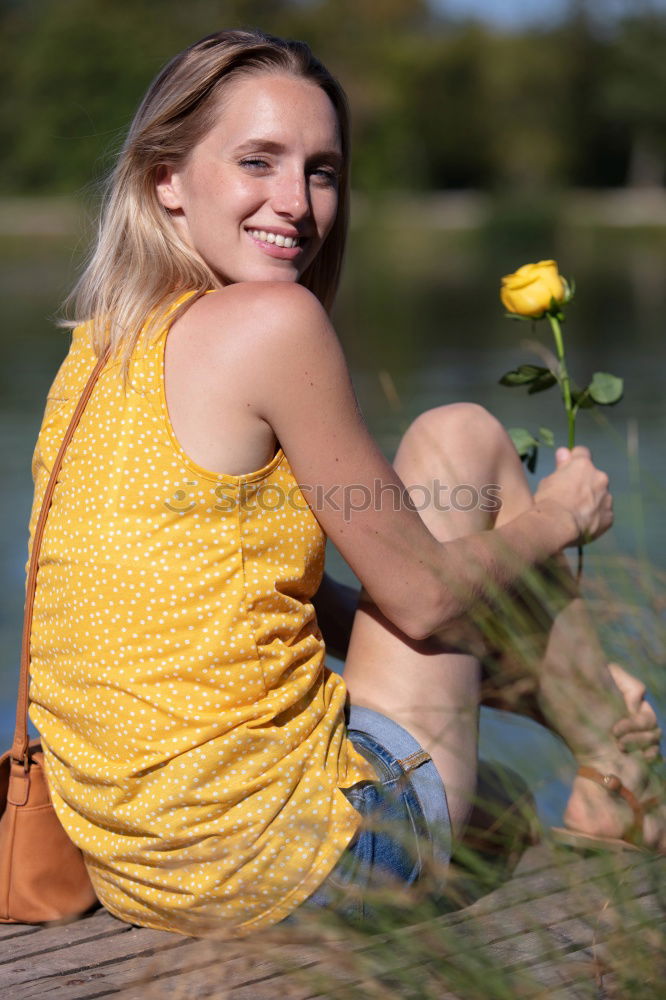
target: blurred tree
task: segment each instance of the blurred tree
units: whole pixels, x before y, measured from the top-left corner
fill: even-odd
[[[400,115],[409,127],[409,145],[411,160],[401,178],[403,186],[434,188],[484,187],[492,182],[493,161],[490,95],[487,86],[485,67],[492,54],[492,40],[483,27],[472,25],[460,31],[445,30],[402,49]]]
[[[562,179],[567,183],[587,187],[621,185],[624,177],[626,154],[626,132],[600,110],[600,88],[608,71],[609,39],[600,34],[592,15],[599,10],[596,4],[588,5],[586,0],[572,0],[569,17],[554,35],[554,42],[568,64],[561,80],[561,133],[566,146],[566,169]]]
[[[22,191],[69,191],[88,182],[93,172],[102,173],[122,141],[124,131],[145,88],[160,66],[178,50],[205,34],[222,27],[279,21],[292,6],[288,0],[228,0],[222,5],[212,0],[121,0],[3,0],[0,9],[2,44],[0,55],[5,98],[0,108],[0,135],[4,141],[0,161],[6,188]]]
[[[485,63],[486,89],[489,95],[487,118],[491,139],[495,184],[523,191],[539,191],[557,184],[567,171],[569,136],[565,127],[567,104],[567,77],[572,67],[566,51],[562,49],[554,32],[535,31],[523,34],[506,33],[495,38],[490,57]]]
[[[600,114],[626,132],[628,143],[626,179],[629,186],[662,186],[665,178],[666,133],[666,16],[649,5],[643,5],[644,11],[636,13],[624,20],[609,50],[607,71],[601,79]]]
[[[314,51],[339,78],[348,94],[352,110],[355,184],[367,192],[418,184],[421,170],[419,147],[411,115],[413,108],[413,74],[417,70],[420,50],[435,23],[426,0],[313,0],[299,5],[300,17],[294,18],[292,27],[296,35],[308,41]]]
[[[174,53],[201,36],[223,27],[256,26],[277,34],[304,38],[345,84],[353,110],[355,185],[368,193],[392,189],[486,187],[541,191],[566,184],[600,185],[662,183],[666,150],[666,18],[646,0],[632,0],[629,16],[619,20],[600,19],[598,0],[570,0],[566,20],[549,28],[502,32],[471,22],[451,22],[427,0],[187,0],[27,0],[0,0],[0,173],[7,192],[76,192],[106,170],[144,89],[158,68]]]

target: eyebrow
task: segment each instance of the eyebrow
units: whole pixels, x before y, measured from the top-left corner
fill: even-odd
[[[241,155],[248,152],[261,150],[278,154],[282,153],[286,150],[284,144],[262,137],[257,137],[246,140],[235,149],[235,153]],[[324,159],[332,162],[339,166],[342,164],[342,155],[338,149],[324,149],[317,152],[307,159],[312,160]]]

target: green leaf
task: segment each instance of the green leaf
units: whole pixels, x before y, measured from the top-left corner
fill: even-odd
[[[538,446],[533,446],[526,455],[522,457],[525,462],[528,469],[531,473],[535,473],[537,464],[538,454]]]
[[[507,312],[504,315],[507,319],[520,321],[524,322],[528,322],[532,321],[533,317],[523,316],[523,315]]]
[[[546,371],[531,383],[528,388],[528,394],[533,394],[544,391],[548,389],[557,383],[557,379],[555,375],[547,369]]]
[[[577,409],[588,409],[592,408],[596,405],[589,392],[591,386],[588,386],[581,390],[577,389],[572,389],[572,400]]]
[[[519,455],[523,457],[527,455],[531,448],[538,446],[538,442],[528,430],[524,428],[509,428],[508,433]]]
[[[553,433],[546,428],[540,428],[539,432],[543,439],[541,442],[534,437],[526,428],[509,428],[508,433],[511,438],[520,458],[526,465],[529,471],[534,473],[536,469],[538,456],[538,448],[540,443],[549,444],[553,441]]]
[[[552,431],[548,428],[544,427],[539,427],[539,438],[541,443],[550,447],[554,447],[554,435]]]
[[[520,366],[516,369],[508,372],[499,380],[500,384],[507,386],[527,385],[547,375],[551,375],[549,369],[539,366],[525,364]]]
[[[613,405],[621,400],[623,393],[623,379],[610,374],[602,372],[595,372],[588,387],[589,393],[594,402],[600,405]]]

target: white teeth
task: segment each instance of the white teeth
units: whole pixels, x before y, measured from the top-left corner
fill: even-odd
[[[299,238],[278,234],[263,230],[250,230],[249,233],[255,239],[282,247],[289,248],[297,247],[299,244]]]

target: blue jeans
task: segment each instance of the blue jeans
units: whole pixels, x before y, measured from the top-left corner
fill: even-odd
[[[348,721],[349,736],[357,749],[373,766],[377,774],[377,781],[360,783],[343,792],[364,820],[361,828],[323,884],[300,907],[321,907],[335,911],[348,919],[370,919],[374,916],[373,893],[396,884],[413,885],[428,871],[428,890],[437,896],[437,874],[445,875],[451,853],[451,830],[445,788],[430,757],[409,733],[394,721],[370,709],[351,706]]]

